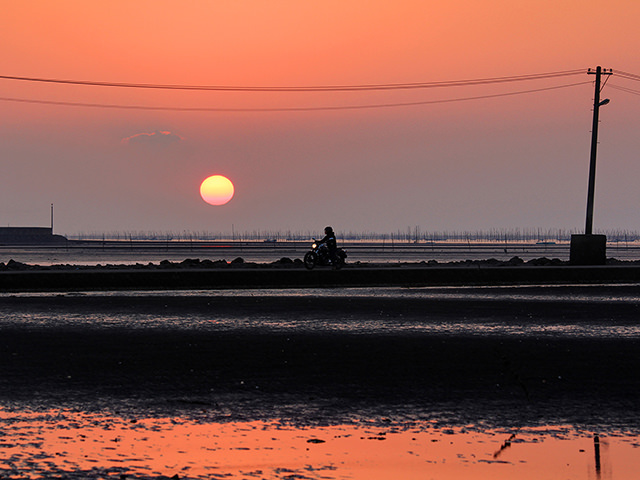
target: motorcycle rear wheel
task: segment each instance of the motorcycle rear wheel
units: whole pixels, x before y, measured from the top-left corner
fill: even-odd
[[[316,253],[312,252],[307,252],[304,257],[304,260],[303,260],[305,268],[309,270],[313,269],[316,265],[318,260],[318,257]]]

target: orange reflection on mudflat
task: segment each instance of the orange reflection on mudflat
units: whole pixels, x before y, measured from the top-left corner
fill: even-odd
[[[0,419],[3,435],[0,439],[0,475],[38,478],[64,474],[68,478],[118,478],[122,475],[135,478],[177,477],[182,478],[319,478],[386,479],[395,477],[406,479],[442,478],[453,479],[538,479],[543,478],[588,479],[632,478],[640,468],[639,441],[637,436],[621,433],[601,436],[597,456],[592,432],[580,432],[568,427],[482,431],[476,426],[442,429],[428,422],[404,424],[390,422],[362,421],[354,424],[317,427],[296,427],[277,422],[210,422],[181,418],[155,418],[127,419],[116,416],[63,410],[33,411],[0,410]]]

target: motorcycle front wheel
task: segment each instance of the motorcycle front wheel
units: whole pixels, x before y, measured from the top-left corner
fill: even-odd
[[[309,270],[313,269],[317,263],[318,257],[316,253],[310,251],[305,254],[303,262],[304,262],[304,266]]]

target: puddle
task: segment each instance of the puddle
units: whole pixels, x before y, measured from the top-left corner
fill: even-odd
[[[598,433],[598,443],[594,438],[595,432],[577,430],[569,426],[554,426],[513,429],[484,429],[479,426],[444,428],[433,422],[415,422],[403,424],[377,419],[355,421],[348,425],[297,427],[277,421],[228,422],[214,423],[184,417],[142,418],[126,418],[105,413],[92,413],[58,409],[43,411],[0,409],[0,477],[33,479],[59,477],[74,479],[132,478],[141,479],[159,478],[202,479],[243,478],[250,479],[387,479],[395,477],[408,480],[429,478],[464,479],[629,479],[640,470],[640,439],[628,431]]]

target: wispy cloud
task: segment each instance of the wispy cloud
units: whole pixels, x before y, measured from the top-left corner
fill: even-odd
[[[163,146],[182,141],[185,139],[181,136],[169,131],[158,130],[150,133],[145,132],[136,134],[122,139],[121,143],[127,145],[146,145]]]

